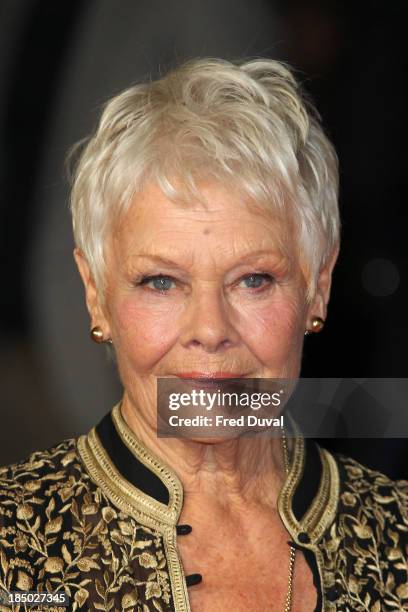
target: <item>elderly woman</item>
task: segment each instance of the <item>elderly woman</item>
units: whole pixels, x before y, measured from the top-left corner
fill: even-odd
[[[338,177],[336,156],[319,123],[318,115],[286,65],[262,59],[241,63],[202,59],[188,62],[158,80],[133,86],[109,101],[97,129],[84,148],[76,168],[72,195],[75,259],[84,284],[93,340],[112,345],[124,391],[122,400],[88,434],[59,444],[0,471],[0,587],[5,603],[33,592],[69,598],[69,609],[201,612],[288,610],[299,612],[317,610],[403,610],[408,604],[407,570],[408,482],[394,482],[342,455],[332,454],[298,432],[293,436],[157,437],[157,379],[200,380],[234,378],[298,378],[305,333],[321,331],[326,317],[333,269],[339,250]]]

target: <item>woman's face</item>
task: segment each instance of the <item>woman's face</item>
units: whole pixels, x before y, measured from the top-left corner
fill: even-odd
[[[293,256],[283,255],[278,246],[285,239],[284,230],[274,219],[272,214],[260,213],[237,199],[237,194],[215,183],[206,183],[201,190],[208,204],[183,206],[168,199],[159,188],[152,184],[135,197],[129,210],[115,228],[108,254],[107,288],[105,306],[100,305],[84,260],[77,253],[77,259],[87,290],[87,297],[93,325],[100,325],[106,337],[111,337],[116,351],[119,370],[127,395],[136,403],[141,401],[156,404],[156,378],[186,374],[202,376],[227,374],[255,378],[298,377],[304,333],[311,316],[325,316],[324,300],[320,294],[308,308],[305,300],[306,283],[296,258],[289,231],[285,251]]]

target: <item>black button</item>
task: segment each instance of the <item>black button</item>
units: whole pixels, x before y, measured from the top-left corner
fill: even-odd
[[[176,526],[176,531],[178,535],[185,535],[191,533],[192,529],[192,528],[190,525],[186,524],[181,524]]]
[[[326,593],[326,596],[329,601],[334,601],[338,598],[340,591],[340,589],[338,585],[334,585],[328,589]]]
[[[195,574],[193,574],[186,576],[186,583],[188,587],[195,585],[201,582],[202,580],[202,575],[197,573]]]
[[[300,543],[306,544],[310,542],[310,538],[308,534],[305,532],[300,532],[298,535],[298,539]]]

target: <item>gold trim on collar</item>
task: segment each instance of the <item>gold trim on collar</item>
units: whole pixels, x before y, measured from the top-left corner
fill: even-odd
[[[177,547],[177,538],[176,525],[181,509],[183,501],[183,491],[181,483],[176,474],[155,455],[140,442],[126,424],[120,412],[119,403],[111,413],[116,428],[122,440],[136,457],[158,476],[169,489],[169,504],[165,505],[129,483],[117,470],[103,446],[97,434],[95,426],[87,435],[80,436],[77,444],[78,452],[90,476],[112,502],[126,514],[132,517],[141,524],[155,529],[162,534],[171,584],[175,612],[191,612],[185,575]]]
[[[119,507],[126,506],[127,513],[131,508],[138,516],[149,517],[155,521],[172,526],[176,526],[183,503],[183,490],[181,482],[174,471],[142,443],[130,429],[122,417],[119,403],[111,411],[112,421],[122,441],[136,458],[140,461],[163,482],[169,492],[169,505],[164,504],[132,484],[118,471],[105,449],[98,435],[95,427],[85,436],[81,437],[78,443],[78,448],[85,464],[94,479]]]
[[[335,459],[328,451],[317,445],[322,465],[322,472],[318,490],[307,511],[299,522],[293,512],[292,502],[297,487],[302,477],[305,466],[305,438],[301,435],[297,424],[293,421],[295,432],[294,444],[289,472],[285,480],[278,497],[278,510],[283,523],[296,543],[314,546],[321,538],[335,518],[339,496],[340,483],[338,469]],[[306,533],[308,537],[308,543],[297,540],[300,533]]]
[[[111,413],[113,422],[119,436],[130,452],[159,478],[167,488],[169,493],[169,504],[167,506],[142,493],[142,495],[152,500],[162,508],[166,508],[166,516],[171,515],[172,521],[176,524],[182,508],[183,502],[183,487],[181,481],[173,470],[160,458],[156,455],[151,450],[144,446],[127,424],[122,415],[120,408],[120,402],[113,409]],[[138,494],[141,493],[137,488]]]

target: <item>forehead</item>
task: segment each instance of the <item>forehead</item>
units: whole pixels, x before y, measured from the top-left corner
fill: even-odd
[[[242,193],[218,183],[202,182],[200,186],[200,200],[192,198],[188,201],[171,199],[154,183],[149,183],[142,192],[135,195],[128,208],[115,225],[113,236],[115,249],[136,255],[160,254],[165,251],[173,254],[183,252],[187,254],[204,249],[208,252],[223,253],[229,249],[239,254],[249,253],[254,250],[270,249],[288,257],[292,252],[292,235],[289,218],[281,216],[272,208],[263,207],[245,197]]]

